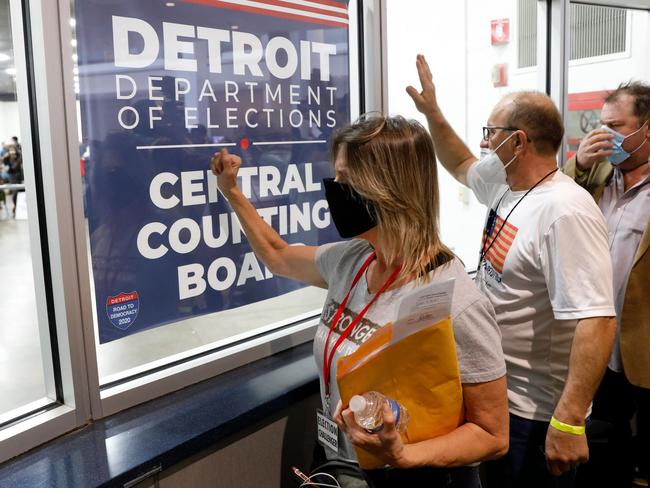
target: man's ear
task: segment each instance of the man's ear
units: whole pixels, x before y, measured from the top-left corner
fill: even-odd
[[[520,151],[524,149],[530,141],[529,140],[527,136],[523,131],[520,130],[515,133],[515,151]]]

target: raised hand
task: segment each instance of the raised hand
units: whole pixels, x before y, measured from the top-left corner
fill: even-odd
[[[436,95],[435,86],[433,82],[433,77],[428,64],[424,56],[419,54],[416,59],[416,65],[422,90],[418,91],[414,86],[409,86],[405,89],[415,103],[417,110],[427,116],[435,114],[439,109],[437,102]]]
[[[232,191],[238,189],[237,178],[237,174],[242,162],[241,157],[228,153],[227,148],[222,148],[220,151],[215,153],[211,160],[211,169],[213,174],[217,176],[218,187],[224,195],[228,198]]]

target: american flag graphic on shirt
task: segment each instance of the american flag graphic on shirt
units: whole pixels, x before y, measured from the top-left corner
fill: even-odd
[[[348,28],[348,21],[347,2],[331,0],[181,0],[182,2],[213,6],[228,9],[260,14],[270,16],[283,18],[330,26]]]
[[[497,217],[496,223],[492,233],[492,237],[489,237],[485,229],[483,233],[482,249],[489,248],[485,256],[485,258],[499,274],[503,274],[503,268],[506,257],[510,249],[518,231],[517,227],[508,222],[504,225],[504,221],[501,217]]]

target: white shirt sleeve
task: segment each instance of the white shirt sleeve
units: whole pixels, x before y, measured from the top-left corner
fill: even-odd
[[[606,228],[603,219],[577,212],[557,218],[543,236],[540,251],[542,265],[555,318],[559,320],[568,320],[604,316],[615,316],[612,279],[612,267],[609,253]]]

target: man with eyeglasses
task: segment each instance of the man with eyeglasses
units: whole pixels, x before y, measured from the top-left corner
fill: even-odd
[[[631,486],[633,475],[633,464],[636,457],[641,478],[647,482],[650,459],[650,200],[650,84],[638,82],[630,82],[621,85],[605,98],[601,113],[602,128],[591,131],[582,139],[576,155],[567,162],[563,171],[594,196],[605,217],[609,233],[609,246],[613,264],[613,282],[617,322],[617,337],[604,378],[595,397],[589,434],[594,440],[594,455],[588,464],[578,471],[579,486]],[[632,443],[631,420],[636,415],[636,447]]]
[[[611,262],[609,257],[604,219],[593,199],[567,176],[557,171],[556,157],[564,132],[560,115],[550,98],[538,92],[520,92],[507,95],[494,108],[483,131],[482,156],[478,161],[447,122],[438,105],[431,73],[423,56],[417,56],[417,67],[422,89],[406,88],[418,110],[426,116],[439,161],[460,182],[470,187],[479,201],[489,208],[482,240],[476,282],[493,304],[502,334],[502,343],[506,359],[510,416],[510,451],[504,458],[486,464],[488,488],[574,487],[575,468],[589,458],[584,424],[591,401],[604,372],[614,339],[615,328]]]

